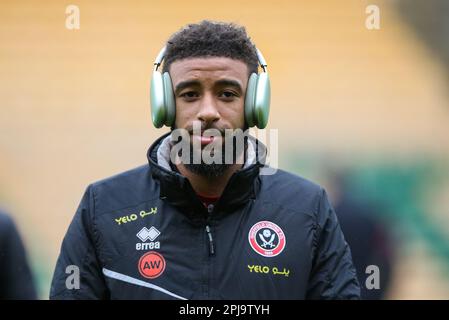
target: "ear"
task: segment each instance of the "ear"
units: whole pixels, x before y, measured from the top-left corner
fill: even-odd
[[[168,72],[164,72],[163,77],[164,95],[164,99],[166,111],[166,115],[165,124],[167,126],[171,126],[174,124],[175,120],[176,109],[175,102],[174,93],[171,78]]]
[[[251,127],[255,125],[254,120],[254,115],[255,95],[257,87],[257,80],[258,76],[256,73],[252,73],[249,78],[248,81],[245,98],[245,104],[244,108],[245,116],[245,123],[249,126],[247,127]]]
[[[155,127],[158,128],[162,127],[165,121],[165,105],[164,101],[165,99],[163,78],[161,73],[157,71],[153,71],[150,87],[150,97],[151,109],[152,121]]]
[[[253,119],[256,126],[260,129],[262,129],[266,127],[268,120],[270,105],[271,94],[270,81],[267,73],[262,73],[258,75],[254,106],[254,117]]]

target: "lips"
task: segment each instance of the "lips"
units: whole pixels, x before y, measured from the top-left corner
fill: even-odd
[[[193,134],[191,134],[191,138],[193,139],[203,147],[215,141],[217,142],[224,139],[223,138],[222,136],[208,135],[204,135],[205,130],[201,130],[201,135]]]
[[[203,147],[213,142],[220,142],[224,140],[224,131],[216,128],[198,129],[200,130],[189,130],[190,136],[195,143],[196,145],[200,145]]]
[[[200,141],[202,146],[206,145],[210,143],[214,140],[215,137],[213,136],[200,136]]]
[[[195,139],[200,142],[201,146],[204,146],[209,144],[214,141],[215,137],[213,136],[206,136],[200,135],[202,136],[196,135],[192,135],[193,139]]]

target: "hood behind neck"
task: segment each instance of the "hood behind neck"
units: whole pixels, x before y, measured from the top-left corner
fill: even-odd
[[[171,149],[174,144],[171,138],[170,134],[164,138],[163,138],[157,149],[156,157],[158,165],[169,171],[173,171],[170,164],[171,159],[170,158]],[[248,143],[245,152],[245,161],[243,167],[240,169],[244,169],[256,163],[256,142],[253,141],[253,139],[248,139]]]

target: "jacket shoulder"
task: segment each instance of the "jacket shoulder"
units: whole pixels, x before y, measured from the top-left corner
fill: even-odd
[[[263,197],[268,201],[277,203],[277,204],[295,211],[312,214],[316,214],[319,208],[320,201],[325,190],[319,185],[298,175],[282,170],[278,169],[274,175],[261,176],[262,184],[262,191],[271,196]]]
[[[111,176],[94,182],[93,181],[92,186],[96,188],[101,187],[111,187],[111,186],[115,187],[131,181],[135,181],[135,179],[143,176],[149,173],[150,169],[148,165],[142,165],[137,167]]]
[[[134,206],[153,199],[159,197],[159,193],[155,182],[152,177],[150,167],[147,165],[143,165],[135,168],[92,183],[89,187],[93,195],[95,206],[95,210],[97,214],[108,212]]]

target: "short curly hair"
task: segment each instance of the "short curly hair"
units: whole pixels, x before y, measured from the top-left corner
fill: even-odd
[[[167,73],[171,64],[176,60],[194,57],[227,57],[233,59],[240,60],[246,63],[248,67],[249,73],[257,73],[258,67],[258,60],[256,48],[247,34],[245,28],[233,23],[218,22],[208,20],[204,20],[196,24],[189,24],[171,36],[167,42],[165,56],[162,71]]]

